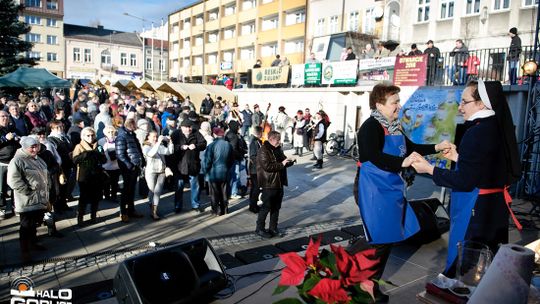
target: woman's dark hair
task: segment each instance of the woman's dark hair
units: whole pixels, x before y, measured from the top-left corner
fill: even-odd
[[[369,103],[370,109],[375,110],[376,108],[376,104],[379,103],[383,105],[385,104],[388,97],[392,95],[396,94],[400,92],[400,88],[394,85],[390,84],[387,84],[381,83],[374,86],[369,98]]]
[[[470,87],[473,88],[472,95],[475,101],[481,101],[481,98],[479,94],[478,85],[478,81],[474,80],[470,80],[466,85],[466,87]]]

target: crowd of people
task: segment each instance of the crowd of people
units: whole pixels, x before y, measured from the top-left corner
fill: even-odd
[[[314,168],[322,168],[322,143],[325,139],[329,120],[323,110],[312,116],[309,109],[299,110],[295,117],[289,117],[281,106],[277,115],[269,117],[256,105],[252,108],[246,104],[242,110],[236,102],[228,102],[219,96],[214,101],[208,93],[197,110],[189,96],[182,100],[175,96],[161,101],[153,93],[149,96],[110,93],[82,87],[72,102],[61,90],[52,96],[38,92],[30,96],[21,93],[18,99],[4,95],[0,100],[0,149],[0,164],[2,180],[1,202],[4,217],[10,217],[16,212],[21,218],[20,239],[23,259],[30,259],[29,250],[42,247],[36,240],[36,228],[47,217],[52,235],[62,236],[55,228],[54,218],[72,210],[68,202],[77,201],[76,216],[78,226],[92,225],[98,221],[99,204],[103,199],[119,203],[120,221],[126,223],[147,214],[154,220],[160,220],[159,204],[161,195],[167,190],[174,191],[174,212],[184,212],[184,188],[189,182],[189,207],[196,212],[205,212],[200,196],[206,191],[210,199],[211,212],[217,215],[227,215],[229,200],[240,199],[249,192],[250,212],[259,213],[255,232],[264,237],[279,235],[277,221],[286,178],[279,178],[293,162],[285,157],[281,148],[281,141],[290,141],[297,155],[301,156],[314,146]],[[148,211],[137,210],[134,203],[137,189],[140,197],[148,197]],[[264,229],[264,221],[270,213],[270,229]],[[78,198],[74,199],[75,189],[78,185]],[[90,208],[89,220],[84,217]]]

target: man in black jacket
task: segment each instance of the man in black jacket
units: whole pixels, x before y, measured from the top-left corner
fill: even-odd
[[[183,190],[185,184],[189,179],[191,195],[191,204],[192,210],[201,212],[205,209],[201,208],[199,201],[199,187],[198,176],[201,170],[200,153],[206,149],[207,143],[201,133],[192,131],[192,122],[188,119],[181,122],[181,131],[175,130],[171,135],[171,140],[174,146],[174,153],[167,158],[167,166],[173,171],[177,187],[175,194],[175,212],[178,213],[182,211],[183,205]]]
[[[262,134],[262,128],[259,126],[255,126],[253,129],[253,134],[249,146],[249,173],[251,184],[250,195],[249,197],[250,201],[249,206],[249,210],[254,213],[259,213],[259,206],[257,205],[258,197],[260,192],[257,180],[257,168],[256,163],[257,155],[259,150],[262,145],[262,140],[260,139]]]
[[[211,110],[214,106],[214,103],[209,93],[208,93],[203,100],[201,104],[200,113],[202,115],[209,115]]]
[[[145,162],[142,151],[141,146],[138,141],[135,134],[136,124],[133,119],[127,119],[124,124],[124,127],[119,128],[115,146],[118,162],[124,183],[122,191],[120,207],[121,217],[122,222],[129,222],[129,217],[138,218],[144,217],[135,211],[134,203],[135,193],[135,188],[137,183],[137,179],[143,167],[145,166]]]
[[[293,161],[286,158],[280,146],[281,137],[280,133],[276,131],[271,131],[268,136],[268,140],[262,145],[257,154],[257,180],[262,193],[261,199],[263,203],[258,214],[256,225],[256,233],[263,238],[269,238],[275,236],[282,236],[278,228],[278,219],[284,193],[283,187],[288,185],[286,168],[293,165]],[[270,213],[270,220],[268,232],[265,228],[265,223],[268,213]]]
[[[439,50],[434,44],[432,40],[428,40],[427,44],[427,48],[424,50],[424,54],[428,54],[427,69],[427,85],[430,86],[435,84],[438,80],[438,62],[441,55]]]
[[[507,57],[509,64],[509,77],[510,85],[514,85],[517,84],[517,73],[519,65],[520,55],[522,51],[521,40],[518,35],[518,31],[516,27],[514,27],[509,30],[509,35],[511,38],[511,43],[509,47],[509,53]]]
[[[238,134],[240,124],[236,121],[233,120],[229,122],[229,129],[226,135],[225,139],[231,144],[233,148],[233,152],[234,162],[230,172],[229,189],[230,199],[238,199],[242,197],[239,194],[239,190],[242,186],[240,178],[241,164],[247,151],[247,146],[243,138]]]
[[[75,186],[69,183],[74,182],[75,178],[71,181],[70,179],[72,175],[73,169],[75,166],[71,157],[74,147],[64,131],[64,124],[58,120],[53,120],[49,125],[51,132],[47,139],[57,146],[55,147],[61,159],[61,175],[63,175],[64,182],[60,183],[59,190],[58,199],[56,200],[55,211],[62,211],[70,209],[67,203],[68,198],[71,194],[72,186]]]

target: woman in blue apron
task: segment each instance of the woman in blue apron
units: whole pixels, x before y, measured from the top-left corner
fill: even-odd
[[[455,170],[447,170],[433,167],[421,156],[413,154],[414,161],[412,165],[420,173],[430,173],[436,185],[452,188],[450,212],[451,222],[445,276],[454,277],[455,271],[458,241],[470,240],[488,245],[495,254],[499,244],[508,243],[508,215],[512,215],[517,227],[521,229],[510,208],[511,198],[506,189],[520,174],[517,146],[511,118],[500,82],[485,83],[480,80],[470,82],[465,89],[458,109],[465,119],[466,130],[457,149],[453,148],[444,156],[457,163]]]
[[[411,207],[405,201],[405,184],[400,172],[412,164],[412,159],[408,155],[415,151],[422,155],[432,154],[444,149],[449,149],[452,145],[447,141],[434,145],[416,145],[401,133],[400,123],[397,118],[400,110],[399,87],[385,84],[378,84],[373,89],[370,96],[371,115],[362,125],[357,134],[359,153],[358,173],[354,188],[359,192],[357,197],[366,237],[370,244],[377,250],[376,254],[381,260],[374,279],[380,279],[391,250],[392,244],[406,239],[418,232],[420,228],[418,221]],[[377,303],[388,300],[388,296],[382,294],[376,285],[375,291]]]

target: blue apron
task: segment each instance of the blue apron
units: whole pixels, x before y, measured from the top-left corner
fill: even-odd
[[[405,189],[405,183],[399,174],[382,170],[377,167],[369,161],[361,164],[359,176],[358,189],[359,194],[358,199],[360,211],[367,239],[372,244],[382,244],[393,243],[405,240],[419,231],[420,227],[418,221],[414,212],[410,205],[406,202],[404,193]],[[406,147],[404,135],[385,135],[385,141],[383,152],[391,155],[403,157],[406,153]]]
[[[450,218],[450,228],[449,235],[448,252],[445,272],[448,271],[454,262],[457,256],[458,250],[457,243],[463,241],[465,237],[469,224],[474,206],[475,206],[480,189],[476,188],[472,191],[468,192],[462,192],[453,190],[451,195]]]

